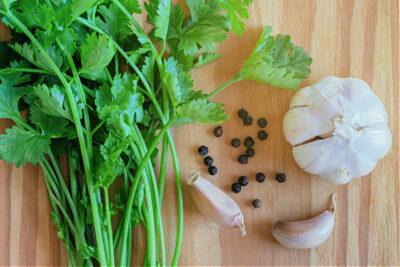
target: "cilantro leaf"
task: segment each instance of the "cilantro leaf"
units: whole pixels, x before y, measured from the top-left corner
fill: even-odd
[[[78,38],[77,34],[75,33],[74,29],[70,28],[66,28],[68,29],[64,29],[57,37],[58,42],[61,46],[62,48],[67,54],[72,56],[74,53],[77,47],[76,42]]]
[[[249,18],[248,6],[253,1],[251,0],[218,0],[218,2],[223,9],[226,10],[228,19],[231,23],[231,27],[232,31],[237,33],[239,36],[243,35],[243,34],[245,30],[245,23],[241,20],[243,19],[245,20]]]
[[[225,17],[218,13],[221,9],[216,0],[202,1],[204,0],[187,0],[186,3],[190,10],[191,14],[186,27],[182,30],[178,47],[179,50],[183,50],[185,55],[194,56],[201,48],[206,52],[213,52],[216,48],[215,43],[222,43],[227,37],[226,31],[228,27],[227,21]]]
[[[36,103],[44,113],[52,116],[65,118],[73,122],[73,118],[71,110],[68,103],[65,98],[65,95],[57,85],[53,85],[50,89],[46,84],[41,84],[43,85],[38,85],[34,87],[34,89],[39,99]]]
[[[82,45],[81,50],[81,61],[82,65],[81,72],[87,73],[97,71],[105,67],[109,64],[113,57],[115,52],[115,48],[113,44],[111,39],[108,38],[105,34],[98,36],[93,32],[92,34],[87,36],[86,42]]]
[[[98,13],[102,15],[95,18],[96,25],[109,34],[123,47],[129,46],[129,48],[136,46],[137,41],[131,33],[131,26],[128,19],[125,14],[122,13],[117,5],[113,3],[107,7],[108,6],[102,5],[98,7]],[[140,6],[137,0],[127,0],[119,2],[125,6],[130,14],[136,13],[140,14],[141,10]]]
[[[143,95],[137,91],[138,85],[138,79],[137,75],[125,73],[122,77],[119,74],[114,77],[113,84],[111,88],[104,84],[96,93],[95,102],[100,118],[106,120],[109,118],[114,120],[113,124],[116,124],[117,117],[111,115],[122,115],[117,118],[124,119],[125,114],[128,118],[129,123],[135,121],[140,122],[143,115],[143,110],[142,105],[144,101]]]
[[[66,127],[68,124],[68,120],[58,117],[50,116],[40,110],[40,108],[36,106],[32,106],[30,109],[30,114],[29,118],[31,122],[39,126],[42,131],[43,134],[52,138],[56,138],[63,137],[67,131],[66,132]]]
[[[283,88],[292,89],[297,89],[300,83],[300,79],[305,79],[310,72],[308,66],[312,63],[312,59],[308,54],[304,52],[303,48],[295,46],[290,40],[290,36],[286,35],[286,36],[279,35],[275,38],[269,34],[272,32],[271,27],[267,25],[264,29],[253,51],[239,73],[239,75],[246,79],[254,80],[260,82]]]
[[[152,88],[154,88],[154,76],[155,68],[154,70],[155,60],[153,55],[151,55],[144,58],[144,64],[142,68],[142,72],[146,79]]]
[[[149,4],[145,3],[145,7],[148,13],[149,21],[155,25],[155,28],[153,33],[156,38],[165,39],[167,35],[168,31],[170,17],[171,11],[171,1],[169,0],[150,0]]]
[[[28,88],[25,86],[18,86],[30,81],[30,75],[24,75],[21,73],[0,73],[0,118],[6,118],[13,119],[20,116],[19,113],[18,103],[22,96],[27,92]]]
[[[205,99],[197,99],[181,105],[177,107],[177,114],[187,120],[183,121],[186,123],[192,123],[196,122],[205,123],[220,123],[229,118],[229,114],[226,114],[225,110],[222,109],[223,105],[222,103],[216,103],[208,101]]]
[[[123,174],[124,168],[124,163],[121,157],[121,153],[127,150],[130,141],[129,138],[123,138],[119,136],[113,131],[111,131],[108,136],[104,144],[100,146],[100,155],[97,155],[96,174],[96,187],[108,187],[114,180],[117,176]]]
[[[194,93],[191,89],[193,86],[193,80],[191,80],[190,74],[184,70],[182,65],[177,62],[174,58],[170,57],[169,59],[164,61],[164,82],[167,86],[171,101],[174,106],[176,106],[191,99]]]
[[[11,46],[14,50],[15,51],[23,57],[29,62],[39,68],[52,72],[53,70],[52,68],[44,57],[38,49],[34,48],[29,44],[24,42],[23,46],[17,43],[16,44]],[[50,47],[46,49],[46,53],[50,56],[56,65],[56,66],[60,68],[63,62],[62,57],[59,50],[56,50],[54,46],[50,46]]]
[[[26,161],[35,164],[40,160],[44,158],[44,154],[48,152],[50,148],[50,139],[45,136],[39,134],[26,131],[14,126],[15,127],[6,129],[6,134],[0,136],[0,159],[6,159],[8,165],[15,161],[15,166],[18,167],[26,164]]]
[[[94,6],[96,6],[94,5],[100,1],[98,0],[75,0],[71,2],[71,5],[70,10],[72,11],[71,16],[72,17],[71,20],[73,20],[79,17],[80,15],[88,10]]]

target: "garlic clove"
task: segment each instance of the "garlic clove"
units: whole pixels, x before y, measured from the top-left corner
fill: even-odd
[[[223,226],[233,227],[237,227],[241,230],[242,236],[246,236],[243,214],[238,204],[226,193],[201,176],[198,171],[190,176],[187,183],[190,189],[190,196],[200,211],[205,217],[209,218]]]
[[[275,224],[271,231],[274,238],[282,245],[288,248],[299,249],[313,248],[321,244],[326,241],[332,232],[334,225],[336,205],[335,198],[336,194],[332,194],[331,209],[327,210],[316,216],[308,220],[294,221],[281,221]]]

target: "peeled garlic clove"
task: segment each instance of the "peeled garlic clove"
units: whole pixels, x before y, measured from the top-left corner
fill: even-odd
[[[335,198],[336,194],[332,194],[331,209],[327,210],[316,216],[308,220],[294,221],[281,221],[275,224],[275,225],[272,229],[272,236],[283,246],[295,249],[303,249],[316,247],[326,241],[332,232],[334,225],[336,205]]]
[[[243,216],[242,212],[238,204],[226,193],[201,176],[198,171],[190,176],[187,183],[190,189],[190,196],[204,216],[213,220],[221,225],[231,227],[238,227],[242,233],[242,237],[246,235]]]

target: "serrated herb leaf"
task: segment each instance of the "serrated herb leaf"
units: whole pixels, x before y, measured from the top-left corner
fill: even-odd
[[[15,127],[6,129],[6,134],[0,136],[0,159],[4,159],[7,160],[7,164],[14,162],[16,167],[26,164],[26,161],[35,164],[40,160],[44,159],[44,154],[50,150],[50,140],[48,137],[34,133],[26,131],[14,126]]]
[[[15,51],[23,57],[29,62],[39,68],[45,70],[52,72],[53,70],[52,68],[44,57],[38,49],[34,48],[29,44],[25,43],[22,45],[18,44],[11,46]],[[59,50],[56,50],[54,46],[52,46],[48,48],[47,47],[46,52],[51,58],[58,68],[60,68],[63,62],[61,54]]]
[[[0,118],[6,118],[13,119],[20,116],[19,113],[18,103],[22,96],[26,93],[28,89],[26,86],[21,85],[30,81],[30,75],[24,75],[21,73],[0,73]]]
[[[57,138],[65,136],[67,132],[66,126],[69,124],[68,120],[58,117],[50,116],[40,110],[40,108],[36,106],[32,106],[30,109],[30,114],[29,118],[31,122],[37,125],[41,130],[43,134],[52,138]]]
[[[279,87],[289,89],[298,89],[300,82],[300,80],[306,78],[310,71],[308,67],[312,62],[312,58],[308,54],[304,52],[303,48],[295,46],[290,40],[290,36],[286,35],[286,36],[279,35],[275,38],[269,34],[272,32],[271,27],[267,26],[263,31],[253,51],[239,73],[243,78],[257,81]]]
[[[95,33],[90,34],[92,35],[88,35],[86,41],[81,48],[81,61],[82,65],[81,72],[88,73],[97,71],[105,67],[109,64],[113,57],[115,52],[115,48],[111,40],[104,34],[99,36]]]
[[[245,29],[245,23],[241,20],[247,20],[249,17],[248,7],[252,0],[218,0],[218,2],[223,9],[226,10],[228,20],[231,22],[231,27],[232,31],[237,33],[240,36],[244,33]]]
[[[61,90],[56,84],[49,88],[46,84],[41,84],[43,85],[38,85],[34,87],[36,93],[39,98],[37,104],[44,113],[52,116],[65,118],[73,122],[73,118],[72,113],[64,94]]]
[[[183,66],[176,61],[172,57],[164,61],[164,82],[167,86],[171,101],[174,106],[176,106],[189,100],[190,100],[194,93],[191,89],[193,86],[193,81],[192,81],[189,73],[184,70]]]
[[[186,119],[185,123],[192,123],[196,122],[205,123],[220,123],[229,118],[229,114],[226,114],[225,110],[222,109],[223,105],[222,103],[216,103],[208,101],[205,99],[197,99],[181,105],[177,107],[177,114],[182,117]]]

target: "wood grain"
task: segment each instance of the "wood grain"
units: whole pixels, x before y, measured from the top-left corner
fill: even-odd
[[[317,177],[307,174],[296,165],[291,154],[291,146],[285,141],[282,131],[282,120],[294,92],[246,81],[230,86],[214,99],[224,102],[231,118],[223,123],[224,135],[218,139],[212,136],[213,125],[194,125],[177,127],[174,132],[183,178],[187,177],[196,170],[207,173],[201,158],[194,152],[199,145],[207,144],[219,170],[218,175],[208,178],[228,191],[232,183],[241,175],[247,175],[251,181],[241,194],[233,196],[241,206],[244,213],[248,235],[243,239],[237,231],[218,227],[209,223],[198,211],[184,191],[185,214],[184,241],[180,265],[360,265],[399,266],[399,59],[399,2],[395,0],[265,0],[253,2],[250,10],[251,18],[247,23],[247,31],[241,38],[231,33],[228,40],[218,48],[222,55],[221,60],[192,72],[196,88],[210,91],[227,81],[236,73],[251,51],[264,25],[272,25],[274,33],[290,34],[295,43],[304,47],[314,59],[311,76],[301,84],[309,85],[328,75],[344,77],[352,76],[365,80],[384,103],[389,116],[389,126],[393,135],[393,144],[389,153],[368,176],[351,181],[348,185],[334,186]],[[49,219],[49,209],[42,174],[38,167],[28,166],[17,169],[0,161],[0,265],[64,265],[66,261],[62,246],[56,237],[56,232]],[[273,241],[270,231],[271,225],[282,219],[303,219],[318,213],[328,206],[330,195],[336,191],[338,206],[335,228],[331,237],[318,248],[307,250],[291,250],[283,248]],[[243,127],[237,118],[236,111],[242,107],[246,108],[255,119],[264,116],[268,119],[269,140],[255,143],[256,156],[244,167],[237,163],[236,159],[241,150],[232,148],[229,144],[232,137],[256,136],[257,126]],[[168,255],[172,255],[176,225],[176,198],[173,170],[169,167],[163,211],[164,227],[167,237]],[[278,184],[274,179],[274,173],[284,171],[288,177],[286,183]],[[263,184],[257,184],[253,178],[258,171],[266,172],[267,178]],[[264,207],[256,210],[250,206],[254,198],[263,199]],[[10,121],[0,120],[0,128],[2,132],[11,125]],[[0,31],[0,38],[4,39],[7,35],[4,26]]]

